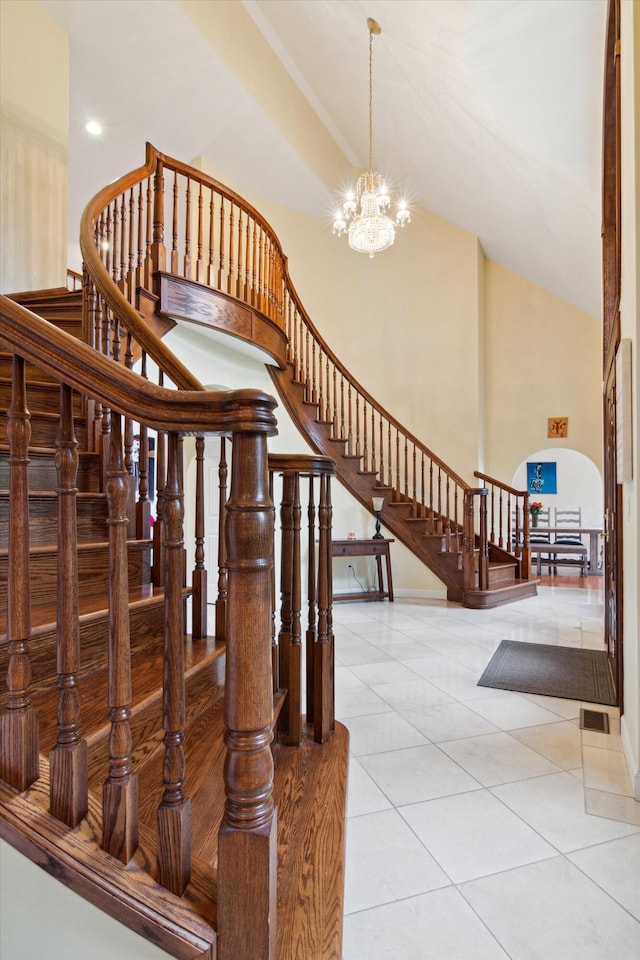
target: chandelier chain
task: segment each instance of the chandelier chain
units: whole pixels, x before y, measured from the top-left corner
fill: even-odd
[[[369,38],[369,164],[368,171],[362,173],[358,178],[354,192],[349,193],[335,217],[333,224],[333,233],[339,236],[347,234],[349,246],[355,251],[365,253],[371,258],[377,253],[383,251],[393,244],[396,226],[403,227],[412,220],[405,200],[399,200],[394,221],[386,214],[391,204],[391,199],[381,174],[374,172],[373,158],[373,35],[382,32],[379,25],[373,18],[368,18]]]
[[[369,35],[369,172],[373,171],[373,87],[372,56],[373,31],[370,30]]]

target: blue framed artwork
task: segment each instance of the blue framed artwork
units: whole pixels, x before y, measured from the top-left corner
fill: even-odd
[[[541,495],[545,494],[549,495],[557,493],[557,477],[556,462],[543,462],[535,461],[533,462],[527,462],[527,489],[530,494]]]

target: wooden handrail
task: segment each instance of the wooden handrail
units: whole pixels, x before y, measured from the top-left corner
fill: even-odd
[[[96,351],[5,296],[0,295],[1,337],[19,355],[32,362],[56,379],[60,379],[77,391],[100,399],[111,408],[156,430],[169,430],[185,434],[230,433],[246,425],[248,429],[263,431],[272,436],[275,432],[276,421],[273,413],[276,403],[272,397],[261,391],[246,389],[227,391],[177,391],[157,386]]]
[[[288,263],[274,230],[251,204],[216,180],[146,144],[146,163],[96,195],[83,216],[81,245],[87,269],[96,284],[96,298],[105,298],[105,306],[94,304],[94,339],[104,338],[110,310],[115,310],[127,329],[171,377],[178,387],[189,389],[195,385],[178,370],[169,371],[157,345],[149,335],[143,336],[140,318],[133,306],[137,285],[151,286],[165,270],[171,275],[203,284],[256,310],[287,332],[288,356],[296,380],[305,385],[308,399],[319,404],[319,419],[333,424],[334,438],[344,440],[346,454],[361,457],[363,470],[377,474],[381,486],[391,488],[394,502],[413,502],[414,514],[425,519],[428,533],[444,533],[447,549],[459,549],[463,530],[462,505],[467,482],[389,413],[345,368],[316,329],[300,300],[288,271]],[[103,342],[108,353],[110,340],[107,336]]]

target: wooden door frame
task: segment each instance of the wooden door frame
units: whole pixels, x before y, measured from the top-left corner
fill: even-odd
[[[621,142],[620,119],[620,0],[609,0],[606,37],[604,79],[602,217],[603,335],[603,401],[604,499],[608,509],[606,521],[609,534],[605,539],[604,590],[604,616],[605,638],[612,663],[618,704],[623,713],[623,590],[621,490],[616,477],[617,446],[616,431],[609,426],[609,404],[616,401],[616,378],[615,359],[620,340],[621,252]],[[612,619],[615,634],[612,638],[609,631]],[[609,614],[613,605],[614,615]]]

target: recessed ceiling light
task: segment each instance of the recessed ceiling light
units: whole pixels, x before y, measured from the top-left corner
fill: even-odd
[[[103,129],[101,125],[98,121],[94,120],[90,120],[85,124],[85,129],[90,135],[97,136],[101,135]]]

